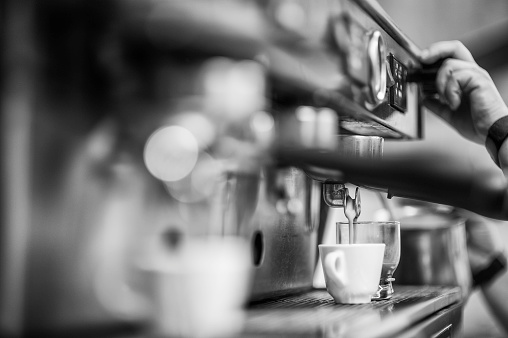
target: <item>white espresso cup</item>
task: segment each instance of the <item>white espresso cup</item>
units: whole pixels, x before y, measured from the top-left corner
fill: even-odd
[[[324,273],[326,286],[327,290],[334,299],[336,303],[347,304],[369,303],[373,294],[377,291],[382,267],[385,247],[385,243],[371,243],[367,244],[349,244],[319,245],[319,249]]]

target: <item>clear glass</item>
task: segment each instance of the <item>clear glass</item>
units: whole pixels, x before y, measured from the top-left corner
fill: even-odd
[[[353,243],[382,243],[386,244],[380,281],[378,291],[372,297],[373,300],[383,300],[391,298],[394,292],[392,283],[394,280],[393,275],[400,261],[400,222],[394,221],[387,221],[383,222],[356,222],[352,224],[353,237]],[[349,243],[349,222],[337,222],[337,244],[345,244]]]

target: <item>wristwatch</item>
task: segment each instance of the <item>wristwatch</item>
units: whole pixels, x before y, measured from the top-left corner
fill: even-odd
[[[487,137],[485,144],[487,150],[494,161],[499,167],[500,165],[498,155],[499,150],[501,146],[508,136],[508,116],[504,116],[497,120],[489,129]]]
[[[507,259],[503,252],[495,256],[487,267],[473,274],[472,279],[473,277],[473,288],[478,286],[485,285],[492,281],[496,276],[506,269],[507,263]]]

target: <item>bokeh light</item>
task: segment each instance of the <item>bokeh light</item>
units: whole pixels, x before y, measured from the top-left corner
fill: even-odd
[[[204,152],[199,155],[198,160],[191,173],[182,179],[177,181],[169,182],[165,182],[166,187],[170,195],[179,202],[188,203],[194,203],[205,199],[211,196],[214,190],[218,177],[221,173],[221,166],[219,161],[215,160],[212,156]]]
[[[150,136],[145,146],[144,153],[144,159],[146,167],[153,176],[164,181],[176,181],[181,179],[188,175],[195,166],[198,156],[199,149],[197,140],[191,132],[185,128],[180,126],[168,126],[157,130]]]
[[[214,141],[217,135],[216,128],[212,121],[206,116],[201,113],[197,112],[186,111],[181,113],[172,120],[175,124],[180,126],[186,129],[192,133],[196,139],[198,143],[199,149],[204,149],[210,146]]]
[[[254,113],[251,119],[250,123],[252,130],[253,130],[260,133],[270,132],[274,127],[274,123],[275,125],[274,119],[272,115],[264,111],[259,111],[255,113]]]
[[[316,117],[316,111],[312,107],[306,106],[301,106],[296,109],[296,116],[299,122],[311,122],[315,121]]]
[[[209,61],[203,70],[203,75],[204,79],[203,83],[206,97],[206,104],[210,111],[232,121],[242,119],[249,114],[256,110],[262,109],[265,102],[265,75],[263,67],[257,62],[248,60],[240,61],[240,62],[225,58],[214,58]]]

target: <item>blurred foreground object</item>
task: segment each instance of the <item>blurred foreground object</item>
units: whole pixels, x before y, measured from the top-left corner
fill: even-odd
[[[153,316],[153,333],[158,336],[181,337],[225,337],[239,334],[243,328],[245,318],[244,307],[248,299],[251,276],[250,261],[250,256],[248,248],[242,240],[229,238],[225,239],[216,238],[200,240],[185,240],[164,254],[164,248],[159,252],[158,257],[152,257],[142,268],[148,274],[152,284],[154,308],[155,312]]]

